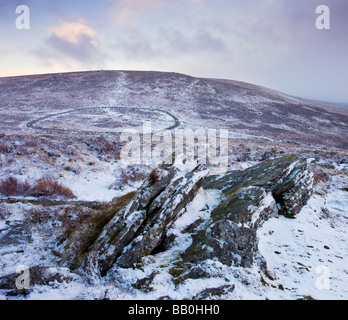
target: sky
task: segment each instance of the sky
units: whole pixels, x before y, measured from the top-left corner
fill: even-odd
[[[267,87],[300,97],[317,100],[348,103],[348,0],[151,0],[0,0],[0,77],[33,74],[95,70],[148,70],[176,72],[198,77],[229,79],[247,82]],[[326,5],[330,11],[329,18],[330,29],[318,29],[316,21],[322,15],[315,10],[320,5]],[[18,5],[26,5],[29,9],[29,29],[18,29],[16,23],[23,12],[15,13]]]

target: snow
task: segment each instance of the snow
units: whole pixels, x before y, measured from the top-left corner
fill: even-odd
[[[344,173],[338,174],[336,166],[336,174],[324,193],[315,193],[294,220],[281,216],[269,219],[258,229],[259,249],[267,264],[267,273],[261,271],[257,262],[250,268],[227,266],[217,261],[207,260],[201,264],[211,276],[207,278],[186,280],[177,285],[173,283],[172,269],[180,266],[179,254],[185,251],[192,243],[192,235],[183,231],[190,225],[198,220],[209,221],[210,213],[219,202],[221,191],[200,189],[193,201],[186,207],[186,211],[173,224],[167,234],[177,236],[168,250],[143,258],[141,268],[125,269],[114,266],[105,278],[93,280],[93,285],[81,276],[75,276],[75,280],[71,282],[56,283],[50,286],[34,286],[26,299],[70,300],[79,299],[126,299],[153,300],[167,295],[174,299],[190,299],[207,288],[214,288],[225,285],[234,285],[235,289],[221,299],[245,300],[256,299],[283,299],[288,300],[313,298],[321,300],[325,299],[340,300],[348,298],[348,252],[347,248],[348,192],[343,189],[347,184],[347,177]],[[54,266],[56,259],[50,248],[54,247],[56,223],[52,222],[41,227],[45,230],[32,229],[32,242],[21,246],[2,249],[0,259],[0,277],[15,272],[17,265],[35,266],[39,265]],[[99,200],[105,190],[109,190],[111,194],[104,194],[105,199],[111,198],[120,191],[106,189],[113,178],[106,177],[106,172],[116,172],[117,164],[105,162],[105,167],[96,164],[95,172],[82,170],[79,175],[65,175],[64,181],[75,193],[79,188],[82,192],[77,194],[79,199]],[[33,205],[20,203],[10,204],[1,203],[1,213],[7,221],[25,221],[26,212],[33,209]],[[132,288],[136,281],[152,276],[151,291],[145,292]],[[177,177],[183,176],[195,166],[178,165]],[[262,203],[262,207],[271,206],[273,199],[271,194],[267,194]],[[0,223],[0,229],[6,227],[4,219]],[[0,292],[0,299],[10,298]],[[197,172],[197,179],[206,172]],[[53,239],[46,239],[51,231]],[[19,296],[10,299],[24,299]],[[205,228],[204,221],[199,227]]]
[[[222,298],[243,300],[256,299],[284,299],[288,300],[299,299],[347,299],[348,295],[347,244],[347,209],[348,193],[333,187],[325,196],[313,195],[308,203],[294,219],[282,217],[269,219],[258,231],[259,248],[267,263],[268,273],[273,276],[273,280],[261,271],[257,264],[250,268],[230,267],[224,265],[217,261],[208,260],[204,262],[204,268],[214,276],[203,279],[188,279],[177,287],[173,285],[171,276],[168,271],[174,266],[179,252],[183,252],[192,242],[191,235],[180,233],[184,228],[200,218],[207,220],[217,200],[221,195],[219,191],[200,192],[188,208],[187,212],[178,219],[172,227],[169,233],[174,233],[177,237],[174,244],[169,250],[150,257],[145,258],[142,270],[117,269],[113,270],[124,281],[130,283],[148,276],[153,272],[158,272],[151,284],[152,290],[149,294],[137,291],[130,295],[131,299],[156,299],[162,296],[169,296],[174,299],[188,299],[205,289],[230,284],[235,285],[235,290]],[[330,217],[324,217],[323,212],[323,207],[330,211]],[[206,205],[210,206],[209,211],[201,211]],[[266,201],[272,197],[266,197],[265,205],[270,204]]]
[[[229,129],[229,137],[236,146],[241,142],[259,148],[255,156],[255,150],[248,154],[245,161],[239,161],[238,157],[244,154],[244,147],[235,148],[237,153],[229,154],[230,170],[243,170],[255,164],[266,150],[262,144],[287,151],[282,140],[276,136],[277,132],[303,133],[285,138],[300,144],[308,138],[308,145],[318,134],[322,140],[323,126],[329,123],[326,113],[317,109],[317,117],[308,117],[301,112],[287,116],[287,109],[273,108],[272,103],[297,106],[307,106],[306,110],[311,113],[315,105],[269,89],[238,83],[226,90],[221,84],[179,75],[168,75],[166,83],[150,74],[150,80],[134,81],[132,73],[118,72],[110,79],[101,81],[104,94],[91,100],[87,91],[77,85],[89,79],[87,75],[72,75],[79,90],[73,102],[70,93],[63,89],[53,90],[58,84],[54,80],[47,88],[34,87],[35,94],[30,100],[21,95],[21,82],[17,90],[3,92],[3,99],[8,106],[2,115],[13,119],[13,127],[2,126],[2,131],[6,133],[22,131],[24,136],[6,136],[0,142],[10,150],[0,153],[0,180],[13,176],[22,181],[34,182],[49,176],[71,189],[76,196],[76,200],[95,201],[107,201],[137,189],[143,181],[122,184],[122,189],[117,189],[115,184],[124,166],[115,160],[114,151],[104,152],[103,146],[80,134],[86,130],[98,132],[119,131],[110,124],[118,122],[124,125],[131,123],[141,132],[143,121],[151,121],[152,131],[156,132],[174,124],[174,118],[178,117],[179,129],[224,128]],[[190,298],[204,289],[229,284],[235,285],[235,291],[222,298],[227,299],[296,299],[301,298],[328,299],[348,299],[347,225],[348,219],[347,164],[337,164],[347,152],[343,151],[335,158],[318,160],[312,156],[317,150],[314,145],[307,163],[330,168],[335,172],[344,172],[335,177],[326,193],[315,193],[294,220],[282,217],[269,219],[258,231],[259,248],[266,261],[271,277],[263,273],[257,264],[250,268],[228,267],[216,261],[206,260],[203,267],[213,275],[210,279],[189,279],[175,287],[169,270],[179,263],[178,255],[192,243],[192,236],[184,232],[185,228],[199,219],[206,221],[221,195],[219,191],[200,191],[181,217],[173,224],[168,234],[174,234],[176,238],[169,250],[144,258],[142,269],[122,269],[114,267],[105,279],[95,279],[93,286],[81,277],[70,283],[33,287],[27,299],[154,299],[168,295],[175,299]],[[32,243],[13,245],[0,249],[0,277],[15,272],[17,265],[56,265],[56,258],[51,250],[55,245],[58,223],[52,220],[32,230]],[[6,228],[6,221],[26,221],[26,214],[35,209],[50,213],[40,207],[18,202],[12,204],[0,203],[0,232]],[[51,131],[31,128],[26,125],[41,116],[36,125],[45,128],[53,127],[75,131],[76,136],[30,136],[30,132],[46,134]],[[336,128],[335,141],[328,136],[323,146],[328,149],[340,136],[344,140],[347,124],[336,117],[332,122]],[[131,288],[136,281],[149,276],[156,271],[151,286],[153,290],[147,293]],[[183,177],[195,167],[196,163],[189,165],[178,162],[176,166],[179,170],[176,177]],[[270,124],[270,128],[279,128],[268,133],[259,130],[267,121],[267,111],[271,111],[269,115],[280,120]],[[264,200],[260,209],[272,205],[273,198],[270,193]],[[41,101],[46,101],[48,91],[53,103],[42,105]],[[240,114],[229,111],[234,104]],[[249,130],[236,129],[241,124],[246,125]],[[17,113],[18,100],[23,107]],[[110,136],[106,136],[106,142],[114,139]],[[244,117],[252,119],[247,125]],[[136,211],[129,219],[138,217]],[[195,175],[197,180],[205,172]],[[258,211],[252,219],[258,218]],[[6,298],[0,294],[0,300]],[[41,76],[48,79],[52,76]]]
[[[276,204],[271,192],[269,192],[263,199],[257,208],[250,208],[250,211],[254,211],[250,222],[248,222],[246,226],[253,226],[260,218],[260,216],[264,210],[273,207],[275,207]]]
[[[273,299],[296,299],[306,297],[311,297],[315,299],[348,299],[348,274],[347,223],[348,213],[347,206],[348,196],[347,192],[342,192],[336,189],[332,189],[325,198],[318,195],[313,195],[308,203],[294,219],[288,219],[282,216],[271,219],[258,230],[258,235],[260,239],[259,248],[267,262],[268,268],[276,274],[276,280],[269,283],[275,287],[283,286],[284,290],[270,290],[268,298]],[[328,275],[326,280],[329,285],[325,289],[320,283],[325,280],[326,272]],[[329,211],[329,218],[325,217],[323,213],[323,207]]]
[[[93,172],[84,172],[79,175],[72,175],[69,177],[65,177],[61,180],[63,184],[71,189],[77,198],[78,200],[91,201],[111,201],[115,197],[127,193],[127,191],[121,190],[116,190],[109,188],[116,181],[116,176],[109,173],[114,171],[112,167],[108,169],[102,170],[97,170]]]
[[[200,219],[206,220],[210,218],[210,212],[218,203],[217,199],[220,197],[221,192],[217,190],[211,190],[203,191],[203,189],[200,189],[195,198],[188,206],[185,214],[184,214],[178,219],[176,221],[172,227],[168,232],[174,232],[179,235],[183,229],[189,225]],[[210,210],[204,210],[208,204]]]

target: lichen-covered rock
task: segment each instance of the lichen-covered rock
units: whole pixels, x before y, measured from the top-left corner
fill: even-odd
[[[151,175],[144,183],[128,204],[118,211],[108,224],[104,228],[100,235],[91,247],[87,259],[88,265],[93,271],[103,275],[109,270],[116,260],[119,265],[124,267],[128,267],[139,260],[142,257],[151,253],[162,241],[171,225],[184,211],[186,206],[195,196],[198,190],[202,186],[204,178],[208,175],[208,170],[200,167],[196,168],[185,176],[178,174],[178,169],[174,166],[160,166],[156,171],[156,175]]]
[[[220,203],[211,211],[210,219],[203,221],[205,228],[198,228],[192,227],[193,237],[192,245],[180,256],[185,265],[194,265],[208,259],[216,260],[227,265],[249,267],[253,264],[258,253],[257,229],[263,222],[281,213],[294,215],[298,213],[310,196],[312,178],[307,169],[306,164],[299,161],[297,157],[291,155],[277,159],[269,160],[243,171],[231,171],[221,176],[213,176],[207,177],[209,170],[200,165],[184,175],[177,166],[162,165],[152,173],[128,203],[116,212],[89,250],[87,261],[91,269],[104,276],[114,263],[121,267],[130,267],[141,260],[141,258],[154,252],[166,242],[167,232],[173,224],[185,211],[187,206],[195,197],[198,191],[202,186],[206,189],[216,189],[221,191]]]
[[[217,260],[227,265],[249,267],[252,265],[254,255],[257,250],[257,240],[256,231],[261,222],[277,215],[278,211],[277,205],[274,199],[270,193],[259,187],[250,187],[239,190],[229,198],[222,199],[221,203],[211,213],[212,225],[205,230],[201,230],[197,234],[193,236],[193,243],[182,256],[185,262],[195,263],[210,259]]]
[[[184,177],[184,179],[180,178],[179,184],[175,179],[172,183],[175,187],[175,190],[170,184],[168,187],[169,193],[164,191],[165,194],[169,194],[176,190],[171,196],[167,197],[160,210],[151,216],[142,227],[138,235],[126,249],[117,261],[117,264],[122,267],[129,267],[136,262],[142,257],[151,253],[162,241],[166,235],[167,231],[170,227],[181,215],[184,211],[186,206],[191,202],[202,185],[204,180],[208,173],[208,170],[198,167]]]
[[[136,233],[147,217],[147,207],[151,202],[155,198],[168,186],[178,170],[174,167],[169,167],[166,169],[160,169],[160,175],[158,174],[156,180],[151,179],[147,179],[142,186],[126,206],[119,210],[111,220],[104,228],[102,232],[91,248],[88,257],[88,264],[94,271],[103,275],[107,272],[124,249],[135,237]]]
[[[277,216],[280,207],[280,213],[296,215],[308,199],[311,193],[312,177],[305,164],[300,162],[296,156],[286,156],[282,158],[267,161],[243,171],[232,171],[222,176],[212,176],[207,178],[203,185],[205,189],[219,189],[222,194],[219,205],[211,211],[212,224],[209,228],[200,231],[194,235],[192,244],[182,256],[184,262],[196,264],[207,259],[217,260],[227,265],[249,267],[253,264],[255,256],[258,251],[258,240],[256,234],[257,228],[265,221],[272,217]]]
[[[260,193],[262,188],[265,192],[270,192],[281,208],[281,213],[292,215],[297,214],[310,197],[312,190],[313,178],[312,174],[308,172],[306,163],[300,162],[296,155],[289,155],[281,158],[273,159],[252,167],[244,171],[232,171],[227,173],[222,176],[211,176],[206,179],[203,185],[205,189],[216,189],[221,190],[226,200],[222,201],[219,207],[230,207],[227,202],[232,201],[234,206],[236,203],[234,199],[239,191],[247,188],[256,187],[260,188],[259,191]]]
[[[279,205],[280,209],[280,213],[293,217],[300,212],[302,208],[307,202],[312,194],[313,180],[313,174],[308,171],[305,164],[298,164],[292,171],[284,182],[275,190],[273,192],[274,197],[277,201]]]
[[[140,290],[146,293],[153,291],[153,289],[151,286],[152,283],[154,279],[159,272],[158,271],[154,271],[148,276],[144,278],[137,280],[132,286],[136,289]]]
[[[235,289],[235,285],[225,285],[215,288],[208,288],[202,291],[195,296],[194,296],[192,300],[217,300],[222,298],[223,296],[233,292]]]
[[[284,157],[266,161],[242,171],[232,171],[228,172],[222,176],[211,176],[206,179],[203,185],[205,189],[217,189],[222,191],[227,196],[232,195],[241,188],[245,188],[251,186],[256,186],[272,191],[278,188],[284,181],[287,178],[298,162],[297,156],[293,155],[289,155]]]
[[[226,219],[215,222],[211,227],[204,231],[200,231],[197,235],[193,236],[193,243],[185,252],[182,256],[184,262],[194,263],[194,264],[208,259],[217,260],[224,264],[231,266],[235,266],[250,267],[253,262],[253,256],[257,248],[257,240],[256,229],[245,227],[241,227],[229,220]]]
[[[277,215],[278,209],[275,201],[271,193],[262,188],[253,186],[245,188],[239,189],[236,193],[222,200],[218,206],[211,212],[211,216],[214,222],[223,219],[227,219],[233,221],[234,223],[253,228],[257,227],[262,221]]]

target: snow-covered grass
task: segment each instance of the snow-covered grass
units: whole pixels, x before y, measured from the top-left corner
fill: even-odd
[[[63,178],[61,179],[63,184],[70,188],[76,196],[77,200],[92,201],[110,201],[114,198],[135,190],[143,182],[140,180],[135,182],[131,185],[123,184],[121,189],[112,188],[124,167],[116,162],[95,162],[92,169],[85,167],[79,175],[65,173]]]
[[[137,174],[128,181],[123,177],[119,187],[115,185],[120,179],[122,174],[127,176],[129,168],[117,159],[119,143],[111,138],[84,138],[78,139],[65,136],[58,139],[52,136],[26,137],[6,136],[0,144],[4,152],[0,152],[0,182],[5,181],[10,177],[17,180],[19,184],[27,183],[31,185],[45,179],[51,179],[70,189],[76,197],[76,200],[93,201],[110,201],[115,197],[120,196],[136,189],[152,169],[145,166],[135,166],[134,169]],[[2,194],[0,189],[0,197],[6,197],[6,194]],[[15,197],[21,197],[20,193]],[[23,193],[22,197],[27,196]]]

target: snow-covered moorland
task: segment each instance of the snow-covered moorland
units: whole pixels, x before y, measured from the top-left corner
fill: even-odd
[[[208,220],[221,195],[219,191],[200,189],[193,201],[186,208],[186,212],[168,229],[167,236],[175,235],[175,240],[167,250],[145,257],[140,266],[133,268],[121,268],[114,264],[106,276],[90,278],[80,273],[73,273],[61,264],[61,237],[69,224],[74,224],[90,213],[88,207],[95,202],[102,203],[129,193],[139,187],[150,172],[151,167],[128,168],[111,158],[111,153],[104,153],[90,142],[76,146],[80,152],[76,154],[71,146],[65,150],[61,145],[56,151],[61,150],[59,157],[51,154],[52,144],[46,144],[45,149],[50,155],[46,160],[41,149],[33,156],[27,147],[30,157],[19,156],[20,143],[3,157],[1,181],[10,175],[21,181],[38,181],[48,172],[62,184],[73,191],[75,198],[69,199],[58,197],[41,198],[17,196],[3,197],[0,204],[1,221],[0,225],[1,239],[0,277],[16,272],[17,266],[46,266],[54,273],[58,270],[64,281],[56,281],[32,286],[26,295],[8,296],[8,291],[1,290],[2,299],[192,299],[196,298],[211,299],[344,299],[348,298],[347,283],[347,222],[348,216],[347,165],[319,159],[308,159],[309,168],[314,174],[314,193],[298,215],[292,219],[280,215],[264,222],[257,232],[260,252],[267,264],[267,271],[262,269],[256,260],[251,267],[228,266],[218,261],[207,259],[199,266],[210,276],[178,281],[182,261],[178,258],[192,243],[192,234],[187,231],[194,222]],[[254,154],[253,161],[240,162],[235,157],[230,169],[244,169],[259,162]],[[205,296],[199,296],[209,288],[223,288],[215,295],[206,291]],[[121,180],[124,171],[128,180],[132,171],[136,176],[133,181]]]
[[[330,110],[330,106],[297,99],[268,89],[234,81],[199,79],[173,73],[119,72],[114,71],[37,76],[0,80],[0,118],[0,217],[0,299],[232,299],[348,299],[348,255],[347,246],[348,192],[347,115]],[[125,127],[140,129],[143,121],[152,121],[154,132],[177,129],[228,129],[228,172],[217,179],[209,165],[195,173],[196,165],[177,164],[171,169],[157,168],[157,164],[126,164],[119,160],[123,144],[118,133]],[[28,288],[22,288],[23,282],[16,282],[26,269],[29,273]],[[278,159],[290,161],[280,172],[274,164]],[[214,256],[214,250],[218,250],[225,257]],[[106,267],[102,265],[109,256],[113,256]],[[102,275],[98,267],[105,269]]]

